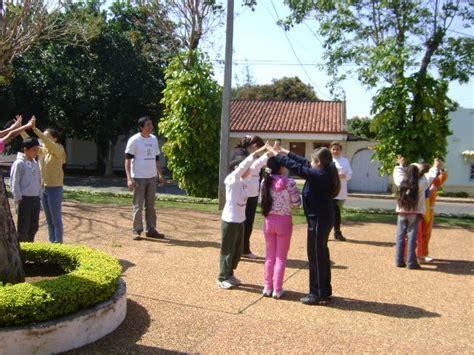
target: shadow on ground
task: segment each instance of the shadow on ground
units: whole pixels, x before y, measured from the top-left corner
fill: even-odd
[[[380,247],[391,247],[395,246],[395,243],[393,242],[372,241],[370,240],[356,240],[348,239],[345,241],[346,243],[357,244],[366,245]]]
[[[434,261],[428,264],[423,264],[421,270],[442,272],[451,274],[462,275],[474,275],[474,262],[470,261],[462,260],[435,259]]]
[[[351,311],[372,313],[395,318],[401,318],[412,319],[423,318],[442,317],[439,313],[427,311],[421,308],[402,304],[396,304],[362,300],[340,297],[333,297],[327,306],[333,308],[345,311]],[[306,295],[300,292],[288,291],[285,295],[285,299],[293,301],[300,302],[300,299]]]
[[[113,332],[101,339],[93,343],[83,347],[64,353],[62,354],[101,354],[105,353],[114,354],[124,353],[131,354],[183,354],[178,352],[156,347],[147,346],[138,344],[142,337],[147,331],[151,323],[151,319],[147,310],[138,303],[129,299],[127,301],[127,316],[123,323]]]

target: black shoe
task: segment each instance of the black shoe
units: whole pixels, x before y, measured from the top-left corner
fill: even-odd
[[[151,230],[147,232],[146,233],[146,237],[158,239],[163,239],[165,238],[164,234],[160,233],[156,230]]]
[[[413,264],[415,265],[410,265],[406,267],[409,269],[421,269],[421,266],[418,264]]]
[[[340,233],[335,233],[334,238],[337,240],[342,241],[346,241],[346,238],[341,234],[343,233],[338,232]]]
[[[317,297],[313,295],[310,294],[306,296],[300,299],[300,300],[303,304],[310,305],[322,305],[326,304],[330,301],[331,297],[330,296],[326,297]]]
[[[406,263],[401,263],[403,264],[396,264],[396,267],[403,268],[407,266]]]
[[[142,238],[140,234],[134,234],[132,239],[137,241],[142,239]]]

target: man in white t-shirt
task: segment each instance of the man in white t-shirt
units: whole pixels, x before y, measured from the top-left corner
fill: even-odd
[[[160,180],[160,187],[166,183],[162,172],[159,158],[160,152],[157,137],[152,134],[154,127],[150,117],[146,116],[138,119],[139,132],[129,138],[125,151],[125,169],[127,177],[127,184],[129,189],[134,192],[133,201],[133,240],[140,240],[143,229],[143,221],[142,214],[143,206],[145,205],[146,236],[152,238],[164,238],[163,234],[158,232],[156,228],[156,221],[155,202],[157,174]]]
[[[347,181],[351,180],[352,172],[351,167],[348,159],[342,156],[342,144],[339,142],[331,142],[330,148],[333,158],[335,164],[339,175],[341,186],[339,194],[334,198],[334,208],[335,212],[334,231],[334,235],[335,239],[341,241],[345,241],[346,239],[342,234],[340,227],[341,225],[341,211],[345,201],[348,196],[347,185]]]

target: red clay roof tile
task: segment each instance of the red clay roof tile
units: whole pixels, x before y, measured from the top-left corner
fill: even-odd
[[[277,101],[243,100],[235,100],[231,102],[231,131],[262,132],[262,131],[279,132],[308,133],[345,133],[344,126],[344,116],[345,106],[343,101]]]

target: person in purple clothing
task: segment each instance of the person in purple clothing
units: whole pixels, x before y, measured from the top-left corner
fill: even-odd
[[[266,252],[263,295],[267,297],[273,296],[273,298],[277,299],[281,298],[284,293],[282,286],[286,267],[288,253],[290,245],[293,227],[291,209],[301,206],[300,193],[294,180],[284,175],[285,167],[272,157],[267,160],[267,173],[264,178],[261,185],[261,208],[264,219],[264,233],[266,244]]]
[[[303,189],[303,206],[308,225],[307,236],[307,251],[309,263],[309,294],[301,299],[302,304],[314,305],[326,303],[332,295],[331,276],[329,250],[327,245],[330,232],[334,224],[334,213],[333,200],[340,190],[340,182],[337,169],[334,164],[330,150],[324,147],[314,150],[311,162],[282,148],[276,143],[273,149],[277,163],[282,164],[294,174],[306,180]]]

